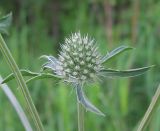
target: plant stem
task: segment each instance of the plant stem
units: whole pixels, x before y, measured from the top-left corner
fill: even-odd
[[[42,131],[44,130],[43,127],[42,123],[35,107],[30,94],[24,79],[23,78],[21,73],[11,53],[1,35],[0,33],[0,49],[4,57],[12,71],[15,76],[17,82],[19,86],[26,101],[28,110],[33,120],[36,127],[36,130],[38,131]]]
[[[144,131],[146,128],[154,112],[155,112],[160,101],[160,85],[159,85],[154,96],[153,97],[151,102],[142,120],[140,123],[138,128],[137,131]]]
[[[84,109],[81,103],[77,100],[77,104],[78,118],[78,131],[84,131]]]

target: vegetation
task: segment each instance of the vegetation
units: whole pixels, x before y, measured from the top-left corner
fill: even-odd
[[[13,22],[11,27],[9,36],[5,36],[6,42],[16,62],[20,68],[31,70],[36,72],[40,72],[42,63],[38,58],[43,54],[53,55],[56,56],[60,48],[60,44],[66,35],[79,30],[84,34],[88,33],[95,38],[102,54],[105,54],[107,49],[109,51],[123,44],[137,48],[130,55],[126,52],[119,57],[105,63],[106,67],[112,67],[118,69],[124,69],[140,67],[153,64],[157,66],[144,75],[130,79],[130,78],[107,79],[101,83],[92,84],[87,86],[85,89],[87,95],[97,107],[105,113],[107,117],[101,117],[89,112],[85,113],[85,130],[102,131],[100,130],[113,131],[126,131],[135,130],[147,109],[158,85],[160,77],[159,75],[160,67],[159,69],[160,62],[159,58],[160,54],[159,50],[160,48],[159,39],[160,3],[158,0],[153,0],[131,1],[127,0],[117,1],[84,1],[84,2],[68,0],[67,2],[63,1],[39,0],[32,1],[32,0],[25,1],[15,0],[11,1],[7,0],[1,0],[0,5],[0,15],[13,11]],[[76,100],[75,93],[71,93],[73,89],[69,86],[61,82],[57,83],[56,79],[45,79],[40,81],[33,81],[28,84],[28,88],[30,92],[43,124],[46,131],[51,131],[55,130],[60,131],[77,131]],[[4,92],[0,91],[0,130],[10,131],[25,130],[13,108],[6,98]],[[160,131],[160,108],[158,108],[153,115],[147,129],[149,131]],[[20,91],[20,87],[17,87],[15,80],[7,83],[21,104],[21,105],[25,111],[26,107],[25,100]],[[10,70],[3,58],[0,54],[0,75],[4,77],[10,74]],[[28,114],[30,112],[24,111]]]

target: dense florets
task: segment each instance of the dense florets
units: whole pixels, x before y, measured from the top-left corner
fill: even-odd
[[[43,67],[52,69],[57,76],[64,78],[64,80],[70,82],[74,82],[79,83],[84,82],[89,80],[93,80],[93,79],[102,68],[101,63],[101,59],[102,57],[99,52],[94,39],[92,39],[87,36],[81,36],[80,32],[72,34],[69,38],[66,38],[64,44],[61,45],[61,51],[60,51],[58,59],[52,56],[41,56],[48,59],[47,63],[44,64]]]
[[[73,78],[71,79],[73,79],[82,81],[90,79],[92,79],[101,68],[100,61],[101,56],[99,52],[97,51],[97,47],[94,40],[93,40],[87,36],[82,37],[80,34],[81,33],[75,33],[70,37],[65,39],[65,44],[61,45],[61,49],[62,49],[60,52],[59,58],[58,58],[61,63],[63,73],[67,79]]]

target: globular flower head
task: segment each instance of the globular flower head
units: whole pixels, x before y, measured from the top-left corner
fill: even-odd
[[[61,51],[60,51],[58,59],[57,59],[52,56],[44,56],[47,57],[49,61],[45,64],[44,65],[45,68],[50,68],[54,70],[55,74],[56,74],[61,77],[62,77],[67,81],[72,82],[76,82],[80,83],[85,82],[89,80],[92,80],[96,75],[102,68],[101,63],[100,65],[101,56],[96,45],[95,40],[90,38],[87,36],[81,36],[80,32],[72,34],[69,38],[66,38],[64,44],[61,45]]]

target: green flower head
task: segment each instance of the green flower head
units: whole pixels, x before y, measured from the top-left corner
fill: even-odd
[[[81,36],[80,32],[70,35],[72,36],[70,37],[65,39],[65,44],[61,45],[61,50],[59,54],[59,58],[57,60],[55,57],[51,56],[42,56],[50,60],[45,64],[42,66],[45,68],[51,68],[54,72],[56,74],[60,77],[64,78],[65,81],[79,83],[83,83],[90,80],[94,80],[93,79],[99,72],[99,71],[103,69],[101,65],[101,60],[102,56],[101,55],[98,51],[98,48],[95,43],[95,40],[90,38],[87,36]]]

